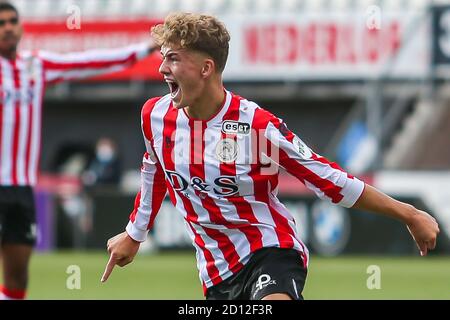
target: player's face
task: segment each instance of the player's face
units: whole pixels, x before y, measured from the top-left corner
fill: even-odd
[[[170,93],[173,103],[176,108],[184,108],[188,106],[193,106],[197,100],[201,97],[204,92],[206,78],[202,74],[202,70],[206,57],[201,53],[188,49],[184,49],[174,46],[162,46],[161,51],[163,59],[162,63],[159,69],[169,87]]]
[[[17,15],[15,11],[9,10],[0,11],[0,53],[8,53],[12,51],[15,51],[22,35],[22,27],[20,23]]]

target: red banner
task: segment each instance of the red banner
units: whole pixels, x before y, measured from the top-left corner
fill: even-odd
[[[396,54],[401,45],[400,25],[398,21],[388,21],[382,30],[364,28],[362,32],[356,32],[354,26],[350,24],[334,22],[313,22],[305,25],[276,23],[268,24],[256,24],[247,26],[243,31],[245,59],[247,64],[267,64],[278,65],[282,64],[293,65],[297,63],[307,63],[311,65],[337,65],[341,64],[356,65],[365,63],[373,65]],[[359,47],[362,42],[364,46]]]
[[[24,36],[21,43],[21,50],[43,50],[61,53],[84,51],[90,49],[111,48],[115,48],[141,42],[149,41],[151,27],[162,21],[154,19],[148,19],[144,20],[135,20],[125,21],[121,20],[103,21],[82,21],[78,29],[71,29],[66,25],[66,21],[44,22],[24,22]],[[139,62],[132,67],[126,70],[108,75],[94,78],[94,80],[103,81],[126,80],[161,80],[162,78],[158,71],[161,60],[159,52],[157,52]]]

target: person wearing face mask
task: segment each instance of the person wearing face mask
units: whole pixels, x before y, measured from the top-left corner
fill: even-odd
[[[120,182],[121,174],[121,165],[119,157],[117,153],[117,148],[115,142],[108,138],[100,138],[96,145],[95,157],[90,164],[87,171],[83,175],[83,180],[86,185],[115,185]]]

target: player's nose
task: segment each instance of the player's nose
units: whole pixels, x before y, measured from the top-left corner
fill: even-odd
[[[159,68],[159,72],[164,75],[166,75],[170,74],[170,71],[165,60],[163,60]]]

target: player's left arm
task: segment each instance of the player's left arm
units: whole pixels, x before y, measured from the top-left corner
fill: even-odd
[[[264,136],[270,144],[270,159],[300,180],[320,198],[348,208],[355,208],[385,215],[405,223],[420,251],[421,255],[427,255],[428,249],[434,249],[436,245],[436,237],[439,232],[439,228],[435,219],[425,212],[417,209],[411,205],[394,199],[346,172],[336,163],[330,161],[311,150],[299,137],[289,130],[282,120],[264,111],[263,116],[267,117],[267,123]]]
[[[157,48],[152,39],[145,43],[135,44],[120,48],[108,49],[100,49],[62,54],[50,52],[40,51],[37,54],[43,65],[45,82],[52,84],[67,80],[80,79],[109,73],[122,70],[130,66],[154,52]]]
[[[353,206],[364,190],[364,182],[346,172],[340,168],[338,164],[329,161],[325,158],[311,150],[299,137],[289,130],[284,122],[270,113],[262,109],[258,111],[258,118],[262,119],[264,130],[264,138],[267,144],[267,151],[260,150],[260,156],[263,160],[266,152],[268,157],[274,163],[283,168],[292,175],[298,178],[307,188],[311,190],[321,199],[349,208]],[[264,143],[259,143],[260,149],[266,144]]]
[[[367,184],[366,185],[363,192],[353,207],[354,208],[377,213],[385,215],[405,223],[410,233],[417,245],[422,256],[426,255],[428,251],[435,248],[437,235],[440,232],[439,227],[435,219],[427,213],[418,209],[411,205],[394,199],[373,187]]]

